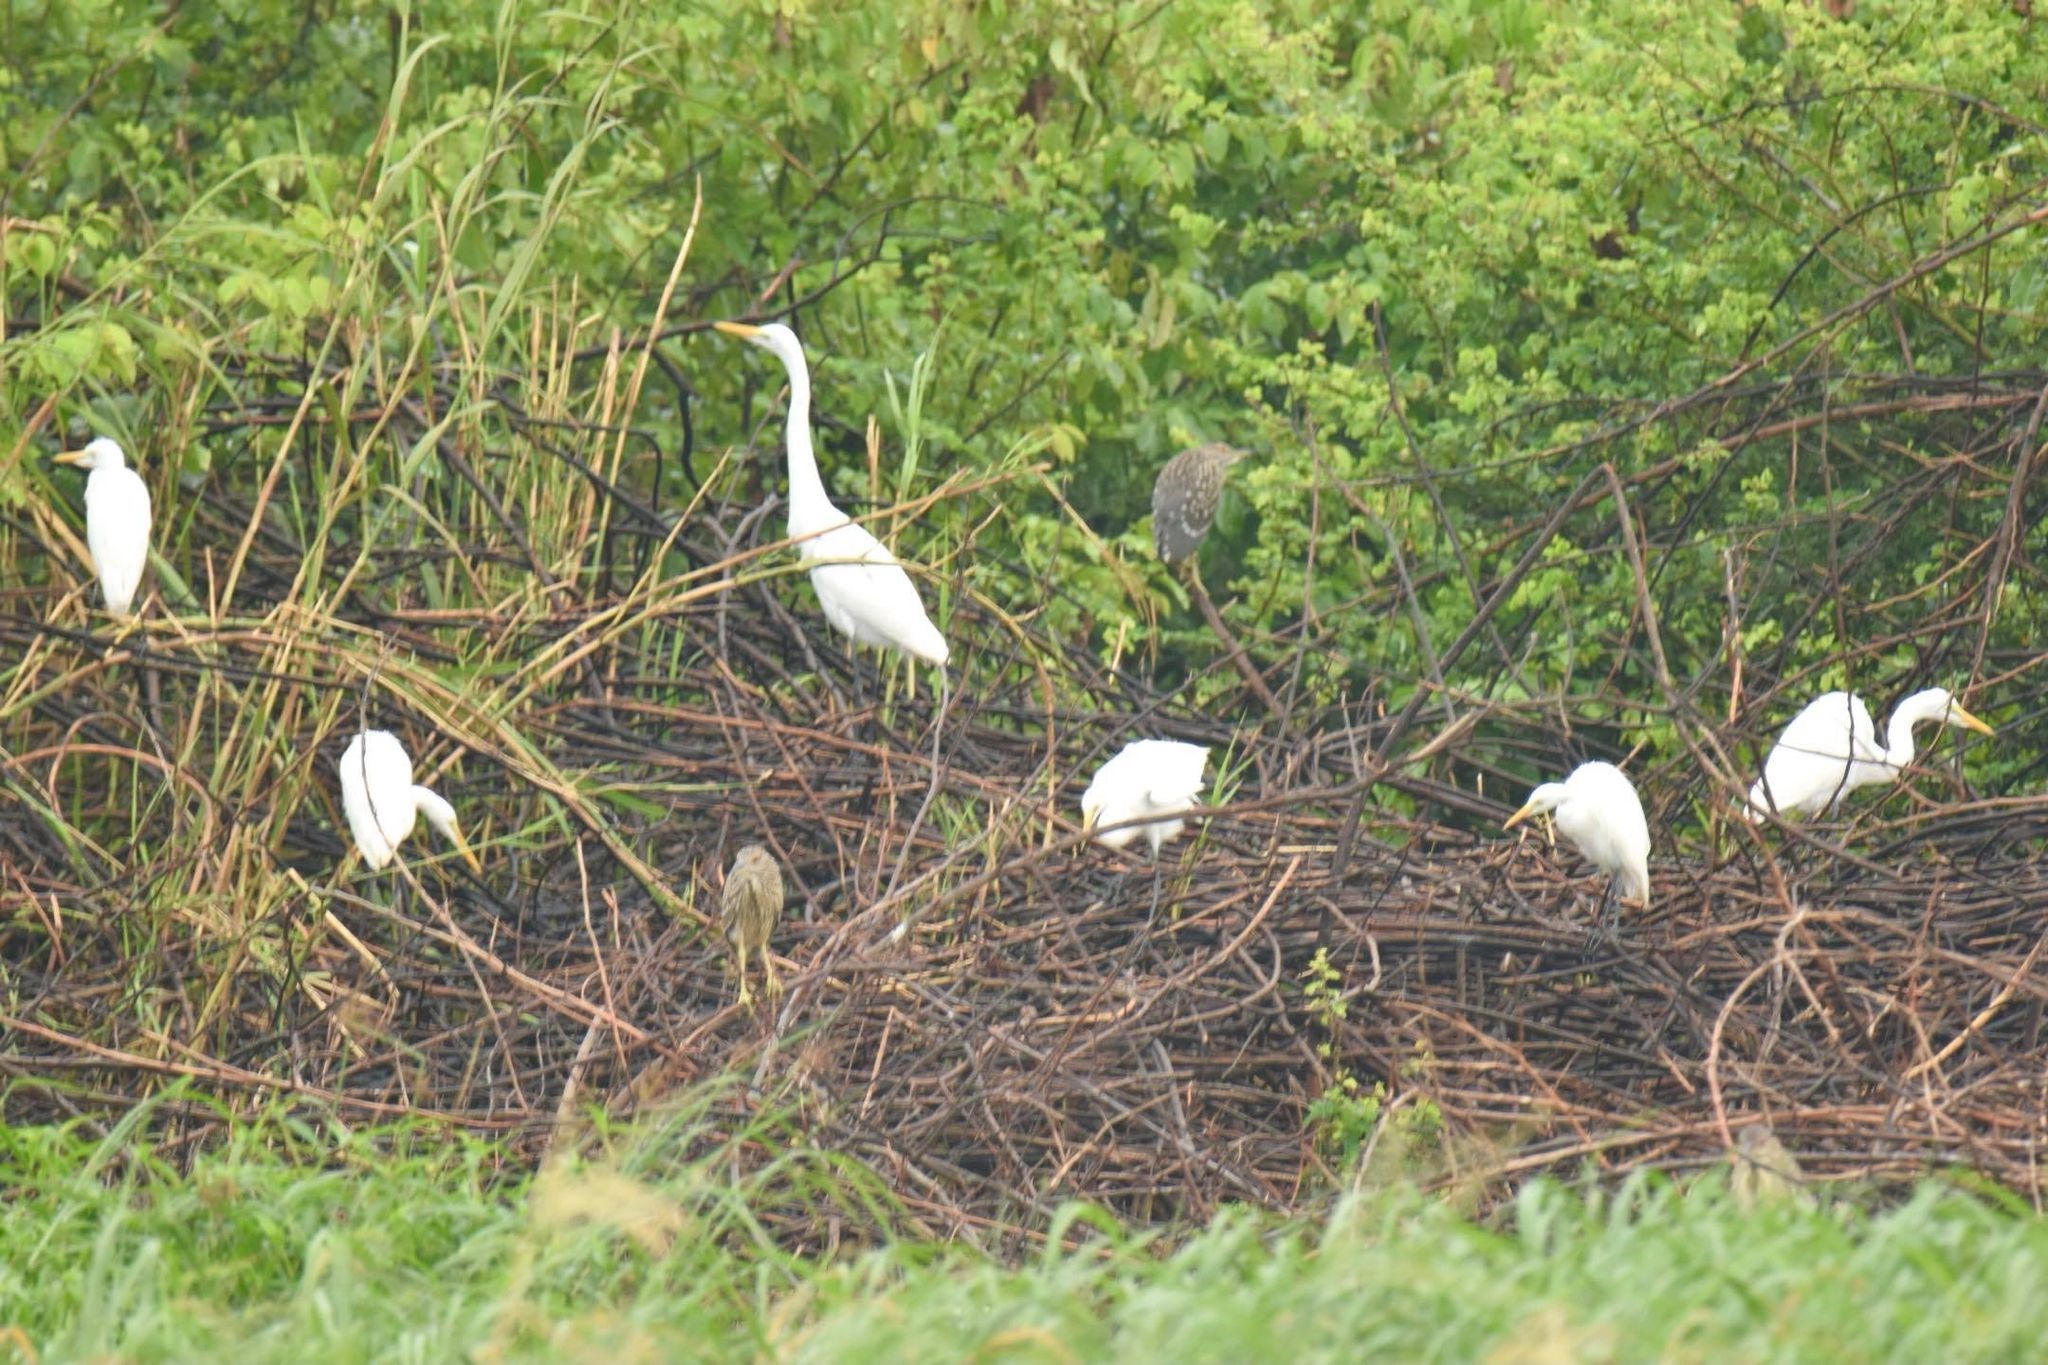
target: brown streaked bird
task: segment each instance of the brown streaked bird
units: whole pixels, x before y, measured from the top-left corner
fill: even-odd
[[[779,995],[781,987],[768,950],[769,939],[785,905],[785,888],[780,868],[773,856],[758,843],[741,847],[725,877],[721,905],[721,924],[727,938],[737,952],[740,978],[739,1002],[743,1007],[752,1000],[751,990],[747,978],[747,959],[751,951],[760,955],[769,995]]]
[[[1228,467],[1247,453],[1223,443],[1208,443],[1181,452],[1166,463],[1157,477],[1153,493],[1153,524],[1155,547],[1160,560],[1175,566],[1193,555],[1211,527],[1219,507]]]
[[[1801,1164],[1777,1137],[1768,1121],[1758,1121],[1742,1129],[1729,1156],[1731,1169],[1729,1183],[1730,1193],[1738,1206],[1748,1212],[1768,1203],[1790,1201],[1807,1207],[1814,1201],[1805,1187],[1807,1178]]]

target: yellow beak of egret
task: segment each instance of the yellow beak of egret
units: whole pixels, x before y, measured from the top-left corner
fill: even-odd
[[[60,453],[53,457],[53,463],[68,465],[75,465],[84,463],[88,457],[88,451],[80,449]]]
[[[1958,703],[1951,702],[1948,719],[1966,728],[1988,736],[1995,734],[1993,727],[1967,711]]]
[[[760,328],[752,325],[729,321],[716,321],[713,325],[716,331],[742,339],[750,339],[759,333]]]
[[[1093,833],[1100,821],[1100,808],[1095,806],[1088,806],[1083,809],[1082,833],[1087,834]]]
[[[1526,804],[1512,815],[1504,822],[1503,829],[1510,829],[1536,813],[1533,801]]]
[[[464,838],[457,832],[452,835],[454,847],[473,872],[481,877],[482,869],[479,860]]]

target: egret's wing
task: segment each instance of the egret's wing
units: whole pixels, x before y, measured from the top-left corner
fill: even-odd
[[[1147,746],[1141,760],[1152,770],[1150,800],[1156,808],[1164,810],[1186,810],[1197,804],[1205,786],[1205,770],[1208,751],[1205,747],[1177,741],[1144,741]]]
[[[1883,764],[1887,761],[1887,752],[1879,740],[1873,717],[1861,697],[1851,697],[1852,723],[1852,746],[1857,758],[1863,761]]]
[[[412,829],[416,814],[412,780],[412,764],[401,743],[386,731],[370,731],[351,740],[339,764],[344,810],[358,845],[373,862],[384,861]]]
[[[803,543],[806,559],[812,562],[811,579],[830,618],[849,624],[856,641],[897,648],[932,663],[943,665],[949,656],[947,644],[928,616],[914,584],[890,550],[864,528],[850,522]]]
[[[151,500],[146,484],[132,469],[96,469],[88,478],[85,497],[87,513],[87,544],[109,608],[124,614],[132,602],[146,567],[152,515]]]
[[[1860,698],[1844,692],[1829,692],[1809,703],[1786,727],[1767,759],[1763,775],[1772,800],[1781,812],[1816,812],[1852,788],[1856,776],[1851,760],[1867,761],[1865,752],[1874,748],[1874,728],[1867,707]]]

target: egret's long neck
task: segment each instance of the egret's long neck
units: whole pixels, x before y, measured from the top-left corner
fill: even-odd
[[[1913,731],[1915,724],[1927,716],[1909,699],[1894,710],[1887,723],[1885,760],[1888,765],[1902,770],[1912,764],[1916,753],[1916,743]]]
[[[455,812],[453,806],[425,786],[416,785],[410,788],[417,812],[433,827],[446,834],[455,822]]]
[[[801,353],[783,356],[790,389],[786,436],[790,489],[789,527],[792,535],[802,535],[843,519],[829,500],[818,469],[812,442],[810,414],[811,398],[807,366]]]

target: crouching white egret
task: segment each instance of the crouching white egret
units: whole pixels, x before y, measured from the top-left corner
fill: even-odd
[[[80,449],[55,455],[55,462],[89,470],[85,491],[87,545],[108,611],[117,616],[129,615],[147,563],[152,516],[150,492],[140,476],[126,466],[124,451],[116,441],[101,436]]]
[[[857,643],[897,650],[941,668],[949,659],[949,645],[927,615],[914,584],[893,553],[868,530],[846,517],[830,500],[820,476],[812,444],[809,375],[804,351],[793,330],[779,323],[756,326],[720,320],[715,329],[765,348],[783,361],[790,388],[786,434],[790,494],[788,533],[803,560],[811,565],[810,577],[829,625]]]
[[[1612,879],[1611,891],[1639,900],[1647,910],[1651,893],[1648,865],[1650,837],[1640,798],[1631,781],[1615,765],[1598,761],[1581,764],[1561,783],[1542,783],[1504,824],[1507,829],[1533,816],[1550,813],[1558,830],[1565,834],[1586,858]]]
[[[1154,870],[1151,916],[1156,915],[1160,886],[1159,849],[1183,830],[1186,816],[1197,806],[1204,787],[1208,747],[1178,741],[1140,740],[1128,744],[1100,768],[1082,798],[1083,830],[1104,846],[1121,850],[1142,834],[1149,844]]]
[[[1885,746],[1878,746],[1872,716],[1861,698],[1845,691],[1831,691],[1812,701],[1787,725],[1767,757],[1762,777],[1751,787],[1744,815],[1752,821],[1774,809],[1781,814],[1815,815],[1834,809],[1849,792],[1864,786],[1898,780],[1917,754],[1913,727],[1927,721],[1958,724],[1985,735],[1994,734],[1993,728],[1967,711],[1946,689],[1937,687],[1915,693],[1899,703],[1889,719]]]
[[[721,900],[721,925],[737,955],[740,980],[739,1005],[746,1006],[752,997],[747,977],[747,960],[750,952],[760,955],[767,989],[771,998],[781,993],[769,949],[769,939],[785,905],[786,893],[781,870],[773,856],[761,845],[749,844],[740,849],[725,879]]]
[[[481,866],[460,832],[453,807],[426,787],[413,784],[413,765],[400,740],[385,730],[365,730],[351,740],[338,763],[344,810],[356,846],[373,872],[388,865],[420,816],[446,837],[473,870],[481,874]]]

